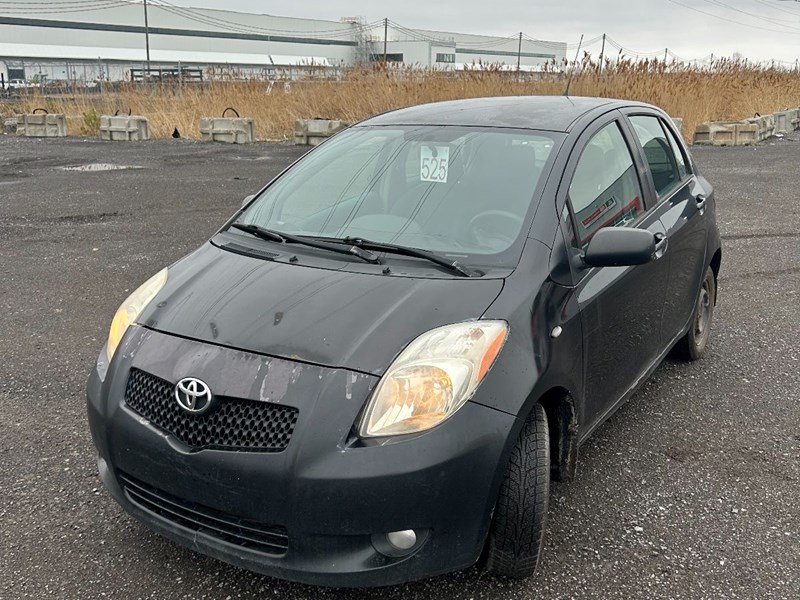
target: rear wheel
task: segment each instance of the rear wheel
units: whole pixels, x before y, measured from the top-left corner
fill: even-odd
[[[693,361],[700,359],[705,353],[708,347],[716,297],[716,281],[712,270],[709,266],[698,292],[689,332],[675,346],[675,355],[686,360]]]
[[[491,573],[502,576],[517,578],[529,577],[534,574],[542,551],[548,508],[550,476],[550,449],[547,417],[543,407],[537,404],[532,415],[528,418],[512,451],[493,516],[487,546],[485,569]]]

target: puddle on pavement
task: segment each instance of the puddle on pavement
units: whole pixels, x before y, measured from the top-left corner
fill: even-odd
[[[59,167],[60,170],[69,171],[89,172],[110,171],[120,170],[139,169],[144,167],[129,165],[121,165],[106,163],[92,163],[78,166],[69,166]]]

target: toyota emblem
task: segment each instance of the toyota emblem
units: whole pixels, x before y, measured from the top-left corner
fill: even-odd
[[[180,407],[186,411],[193,414],[201,414],[209,410],[212,405],[213,396],[209,387],[206,383],[196,378],[190,377],[181,380],[176,384],[175,391],[175,397]]]

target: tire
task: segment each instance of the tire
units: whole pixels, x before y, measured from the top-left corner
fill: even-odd
[[[487,543],[485,568],[489,573],[510,578],[525,578],[534,574],[542,551],[548,510],[550,475],[550,451],[548,423],[544,408],[537,404],[532,415],[528,418],[512,451],[494,512]]]
[[[716,299],[716,279],[710,266],[706,272],[698,293],[689,331],[676,345],[674,349],[674,356],[689,361],[696,361],[703,357],[709,347],[711,327]]]

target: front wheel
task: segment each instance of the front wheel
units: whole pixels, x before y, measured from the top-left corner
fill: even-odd
[[[708,268],[699,290],[689,331],[675,346],[675,353],[678,357],[691,361],[695,361],[703,357],[708,347],[716,297],[716,280],[712,269]]]
[[[548,508],[550,476],[550,449],[548,423],[544,408],[537,403],[532,415],[528,418],[512,451],[493,516],[488,540],[485,567],[488,572],[505,577],[520,578],[528,577],[534,574],[542,551]]]

